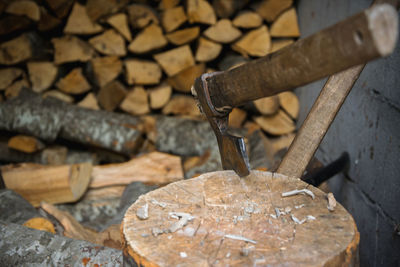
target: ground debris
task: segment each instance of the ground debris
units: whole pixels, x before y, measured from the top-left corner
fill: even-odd
[[[190,221],[194,219],[194,218],[195,217],[188,213],[178,212],[170,212],[169,215],[170,218],[172,218],[180,220],[174,223],[168,228],[168,232],[169,232],[173,233],[182,228]]]
[[[296,189],[294,190],[282,193],[282,197],[287,197],[299,194],[305,194],[309,195],[313,199],[315,199],[315,196],[313,192],[307,189],[299,189],[301,190]]]
[[[252,243],[254,244],[258,243],[255,241],[242,236],[237,235],[225,234],[224,237],[236,240],[239,240]]]
[[[151,199],[151,203],[155,205],[157,205],[163,208],[165,208],[167,205],[167,203],[156,201],[158,200],[153,199],[152,201]]]
[[[301,220],[300,220],[292,214],[291,213],[291,217],[293,221],[297,224],[302,224],[306,222],[316,220],[316,218],[315,217],[311,215],[307,215],[306,218],[305,218]]]

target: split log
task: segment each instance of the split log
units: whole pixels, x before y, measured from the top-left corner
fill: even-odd
[[[67,34],[79,34],[86,35],[95,34],[103,31],[103,28],[98,24],[93,22],[89,17],[86,11],[86,7],[82,5],[77,2],[75,2],[64,29],[64,33]]]
[[[161,112],[166,115],[172,114],[175,115],[184,115],[192,117],[199,117],[201,114],[199,110],[196,102],[192,96],[182,95],[176,95],[171,98],[171,99],[164,107]]]
[[[143,195],[127,210],[122,225],[121,233],[125,242],[124,252],[129,254],[138,265],[148,266],[205,265],[216,262],[223,266],[237,265],[242,266],[291,264],[313,266],[345,265],[357,266],[359,235],[353,217],[339,204],[335,210],[335,216],[332,216],[326,207],[326,194],[318,189],[308,185],[297,178],[266,172],[253,171],[246,179],[241,179],[232,171],[206,173],[196,178],[177,182]],[[315,195],[315,199],[304,195],[281,197],[283,192],[306,187]],[[148,207],[148,219],[141,219],[139,214],[142,207]],[[306,205],[298,210],[294,207],[301,204]],[[156,204],[167,203],[164,208]],[[202,241],[208,243],[201,247]]]
[[[41,152],[39,161],[32,161],[34,162],[46,165],[55,165],[70,164],[74,164],[79,162],[67,162],[68,150],[66,147],[62,146],[52,146],[46,148]]]
[[[107,23],[109,24],[123,36],[127,41],[131,41],[132,39],[131,31],[130,30],[128,24],[128,19],[127,15],[123,13],[119,13],[112,16],[107,19]]]
[[[227,70],[232,69],[245,63],[249,61],[250,60],[240,55],[234,54],[228,54],[228,55],[221,59],[221,60],[218,65],[219,69],[222,70]]]
[[[176,90],[180,92],[190,93],[191,92],[191,88],[194,83],[194,80],[205,72],[205,64],[198,64],[193,66],[192,66],[185,69],[181,71],[177,74],[167,79],[168,84],[170,85]]]
[[[164,28],[166,32],[170,32],[175,30],[176,29],[185,22],[187,21],[187,17],[184,10],[182,6],[178,6],[178,7],[169,8],[165,9],[163,13],[162,12],[162,17],[161,21]]]
[[[228,18],[232,16],[237,11],[243,8],[249,1],[250,0],[228,0],[230,1],[222,0],[213,0],[212,3],[215,11],[218,17],[223,18]]]
[[[12,85],[5,89],[4,96],[8,99],[14,98],[18,96],[23,88],[29,88],[30,86],[29,82],[28,81],[24,76],[22,79],[15,81]]]
[[[81,197],[88,187],[92,170],[92,165],[89,163],[76,164],[72,165],[52,166],[47,166],[29,163],[18,165],[8,165],[1,167],[1,172],[6,188],[14,190],[30,202],[35,207],[39,206],[41,201],[45,201],[51,203],[63,203],[76,201]]]
[[[293,92],[288,91],[286,92],[285,92],[278,94],[280,105],[283,110],[287,112],[292,119],[297,119],[299,112],[300,106],[299,101],[297,97]]]
[[[272,37],[298,37],[300,36],[300,32],[298,24],[296,11],[295,8],[291,8],[280,15],[274,22],[271,26],[270,33]]]
[[[51,9],[57,16],[58,18],[62,18],[66,17],[69,13],[71,8],[75,1],[73,0],[46,0],[46,1],[48,5]]]
[[[38,217],[30,219],[23,224],[23,226],[33,229],[44,231],[54,234],[56,233],[55,228],[51,221],[45,218],[41,217]]]
[[[90,90],[91,88],[90,84],[87,81],[85,77],[82,73],[82,68],[79,67],[74,69],[70,72],[64,77],[59,80],[56,84],[57,88],[58,88],[65,93],[70,94],[81,94],[86,92]]]
[[[126,51],[125,41],[123,37],[114,30],[110,29],[101,34],[89,39],[89,43],[99,52],[102,54],[112,56],[125,56],[127,52]]]
[[[148,100],[148,96],[146,90],[141,86],[136,86],[129,92],[128,92],[125,98],[120,105],[120,108],[126,112],[131,114],[134,115],[142,115],[146,114],[150,112],[150,109]]]
[[[56,65],[52,62],[28,62],[27,65],[29,76],[32,86],[32,90],[35,92],[41,92],[51,87],[53,84],[56,78],[58,73],[58,69]]]
[[[118,77],[122,71],[123,67],[122,61],[118,57],[114,56],[108,56],[104,57],[99,57],[93,58],[90,62],[90,66],[92,74],[94,77],[94,81],[101,87],[106,85]]]
[[[278,96],[270,96],[272,97],[267,97],[263,98],[253,101],[254,106],[255,108],[260,114],[265,115],[271,115],[277,113],[279,109],[280,105]]]
[[[52,98],[43,98],[27,90],[23,90],[18,97],[0,104],[0,129],[31,135],[46,141],[51,142],[60,137],[71,141],[100,147],[128,155],[135,152],[142,142],[141,135],[141,124],[140,120],[129,115],[113,113],[112,112],[91,110],[78,107],[64,103]],[[30,120],[21,120],[28,117]]]
[[[266,26],[265,25],[257,29],[250,31],[239,40],[232,45],[232,49],[242,54],[243,56],[248,57],[248,55],[252,56],[261,57],[266,55],[270,52],[271,44],[271,40],[270,35]]]
[[[159,21],[156,13],[152,8],[147,5],[135,4],[130,4],[126,9],[128,16],[129,22],[132,28],[136,29],[140,28],[139,29],[143,28],[152,23],[159,24]]]
[[[155,24],[151,24],[150,26],[146,27],[143,31],[138,34],[128,47],[128,50],[133,53],[141,54],[146,53],[152,50],[161,48],[167,45],[168,41],[164,36],[161,27]]]
[[[275,52],[295,42],[291,39],[283,39],[281,40],[273,40],[271,44],[271,53]]]
[[[291,7],[293,3],[293,0],[264,0],[255,7],[256,12],[260,14],[266,21],[271,22],[275,20],[283,11]]]
[[[40,215],[36,209],[25,199],[20,195],[14,191],[9,189],[0,189],[0,221],[10,223],[22,224],[31,218],[40,217]]]
[[[108,15],[111,14],[118,12],[118,11],[129,3],[129,0],[88,0],[86,4],[86,9],[89,16],[92,21],[97,21],[98,19]]]
[[[0,69],[0,90],[4,90],[10,86],[11,86],[14,81],[23,75],[24,72],[21,69],[12,67],[13,68],[4,68]]]
[[[263,19],[258,13],[250,11],[244,11],[242,12],[241,12],[234,18],[232,22],[235,27],[244,28],[244,29],[257,28],[261,26],[263,22]]]
[[[202,62],[206,62],[211,61],[218,57],[222,49],[222,45],[206,39],[202,37],[199,38],[199,39],[195,57],[196,61]]]
[[[4,42],[0,44],[0,64],[9,65],[17,64],[29,59],[33,56],[33,45],[30,36],[23,34],[9,41]]]
[[[133,182],[142,182],[148,184],[163,185],[183,179],[183,175],[180,157],[159,152],[151,152],[153,153],[146,154],[133,159],[125,163],[96,166],[93,168],[92,177],[89,187],[94,188],[117,185],[127,185]]]
[[[25,16],[32,20],[36,22],[40,20],[40,10],[38,5],[33,1],[22,0],[20,1],[13,1],[6,7],[5,12],[15,15]]]
[[[174,7],[178,5],[180,1],[181,0],[162,0],[159,7],[161,8],[159,9],[169,9]]]
[[[131,59],[124,61],[126,72],[126,80],[129,85],[135,84],[146,85],[157,84],[159,83],[162,75],[162,71],[157,63],[150,61]]]
[[[204,36],[216,42],[221,43],[228,43],[232,42],[240,37],[242,33],[237,28],[233,26],[231,21],[227,19],[220,19],[216,24],[211,26],[206,30],[204,32]]]
[[[120,104],[127,94],[127,90],[125,88],[123,84],[118,81],[115,81],[111,82],[105,86],[100,88],[100,90],[97,96],[99,104],[100,104],[102,108],[108,111],[112,111],[116,109]]]
[[[265,116],[255,117],[254,120],[257,124],[259,124],[262,129],[268,133],[274,135],[281,135],[290,133],[294,131],[296,127],[292,119],[281,110],[279,110],[278,113],[274,114],[275,115]]]
[[[183,168],[185,173],[185,177],[188,178],[194,177],[191,173],[194,168],[199,167],[205,164],[209,158],[210,156],[210,151],[206,151],[203,155],[199,156],[188,157],[184,159]]]
[[[86,62],[93,58],[95,54],[95,52],[90,45],[78,38],[74,36],[65,36],[60,38],[52,38],[52,42],[54,46],[54,63],[58,65],[59,64],[70,62],[78,61],[82,62]]]
[[[205,0],[188,0],[187,3],[187,15],[190,23],[196,23],[209,24],[211,25],[216,23],[216,16],[214,10],[210,4]]]
[[[0,20],[0,35],[5,35],[19,31],[24,30],[29,28],[33,22],[29,19],[26,17],[17,16],[13,15],[5,15],[7,16],[3,16]]]
[[[54,29],[60,25],[61,25],[62,21],[57,17],[54,16],[48,12],[46,8],[42,7],[41,8],[41,16],[40,20],[37,25],[37,29],[40,31],[49,31]]]
[[[150,90],[149,89],[149,93],[150,107],[153,109],[158,109],[162,108],[168,103],[170,99],[172,94],[172,90],[171,86],[161,84],[163,85],[161,85]]]
[[[29,136],[21,135],[11,137],[8,141],[8,147],[12,149],[27,153],[33,153],[43,149],[45,146],[41,141],[33,137]]]
[[[49,90],[42,94],[42,97],[45,98],[51,97],[52,98],[62,101],[66,103],[70,103],[70,104],[74,102],[74,98],[71,96],[61,92],[57,90]]]
[[[121,198],[122,195],[127,186],[125,185],[114,185],[116,186],[111,186],[95,188],[92,188],[86,191],[86,192],[82,198],[82,201],[89,200],[96,200],[110,198]]]
[[[193,56],[190,47],[187,45],[172,49],[162,53],[157,54],[153,56],[155,60],[159,63],[163,70],[166,72],[168,76],[172,76],[189,67],[195,64]]]
[[[252,121],[249,120],[245,122],[243,126],[246,129],[247,133],[245,134],[250,135],[256,131],[261,129],[261,127],[256,123]]]
[[[77,102],[77,106],[89,109],[95,110],[99,110],[100,108],[97,101],[96,96],[92,93],[88,93],[78,104]]]
[[[123,262],[122,251],[115,249],[101,246],[84,241],[63,237],[46,232],[32,229],[12,223],[6,223],[0,222],[0,234],[2,241],[0,245],[0,250],[4,252],[0,256],[0,262],[7,266],[19,266],[23,265],[38,266],[55,265],[78,266],[86,264],[91,266],[102,265],[122,266]],[[32,248],[35,248],[35,253],[32,253]]]
[[[170,43],[177,45],[181,45],[189,43],[194,40],[199,36],[200,32],[200,27],[190,27],[192,28],[187,28],[180,30],[179,30],[166,34],[166,37]]]
[[[230,114],[229,115],[229,126],[232,127],[237,128],[241,128],[247,116],[247,112],[245,110],[237,108],[233,108]]]

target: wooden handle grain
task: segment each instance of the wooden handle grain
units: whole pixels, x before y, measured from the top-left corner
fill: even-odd
[[[398,28],[397,21],[397,13],[392,6],[383,4],[375,6],[334,25],[311,36],[303,39],[279,51],[231,70],[214,75],[207,80],[212,102],[216,108],[233,107],[241,105],[249,101],[272,95],[295,88],[357,65],[363,64],[378,57],[385,56],[392,52],[395,46]]]

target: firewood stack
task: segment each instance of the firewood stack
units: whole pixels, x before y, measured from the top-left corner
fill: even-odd
[[[7,0],[0,2],[0,103],[0,129],[8,133],[0,141],[1,163],[30,162],[53,165],[62,165],[63,174],[56,183],[69,195],[68,201],[75,201],[84,191],[75,194],[77,184],[94,188],[125,185],[133,181],[161,184],[221,168],[216,142],[208,124],[202,117],[190,92],[194,79],[203,73],[233,68],[250,60],[267,55],[293,43],[300,35],[295,7],[292,0],[226,1],[186,0],[129,1],[95,0],[80,1],[68,0],[36,0],[13,1]],[[298,99],[291,91],[259,100],[233,110],[230,117],[230,125],[246,136],[252,168],[272,170],[279,151],[287,147],[293,139],[299,108]],[[18,188],[18,172],[44,182],[57,168],[47,169],[34,165],[2,167],[6,187],[8,176],[14,187]],[[88,153],[79,159],[71,159],[72,149],[64,147],[71,143]],[[94,164],[116,162],[122,163],[105,167],[73,165],[89,160]],[[122,182],[108,173],[115,174],[120,167],[126,176],[136,176]],[[160,168],[153,174],[136,171],[142,167],[152,169],[150,163]],[[77,178],[82,177],[82,182],[71,180],[69,169],[75,169]],[[22,119],[31,116],[37,116],[28,122]],[[37,207],[41,199],[34,198],[33,202]],[[57,203],[52,195],[47,201]],[[97,153],[97,160],[93,160],[93,150]],[[32,186],[19,192],[30,192]],[[27,94],[24,88],[33,93]],[[126,160],[138,156],[131,161]]]

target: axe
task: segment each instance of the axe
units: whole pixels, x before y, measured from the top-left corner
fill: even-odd
[[[394,50],[397,38],[398,26],[397,12],[390,4],[376,5],[319,32],[301,40],[274,53],[227,71],[203,74],[195,80],[192,92],[198,103],[200,109],[207,118],[217,138],[223,169],[232,169],[241,177],[248,175],[250,170],[248,158],[243,138],[230,133],[228,125],[229,114],[233,108],[244,104],[249,101],[278,94],[312,82],[355,66],[364,64],[374,59],[388,55]]]

